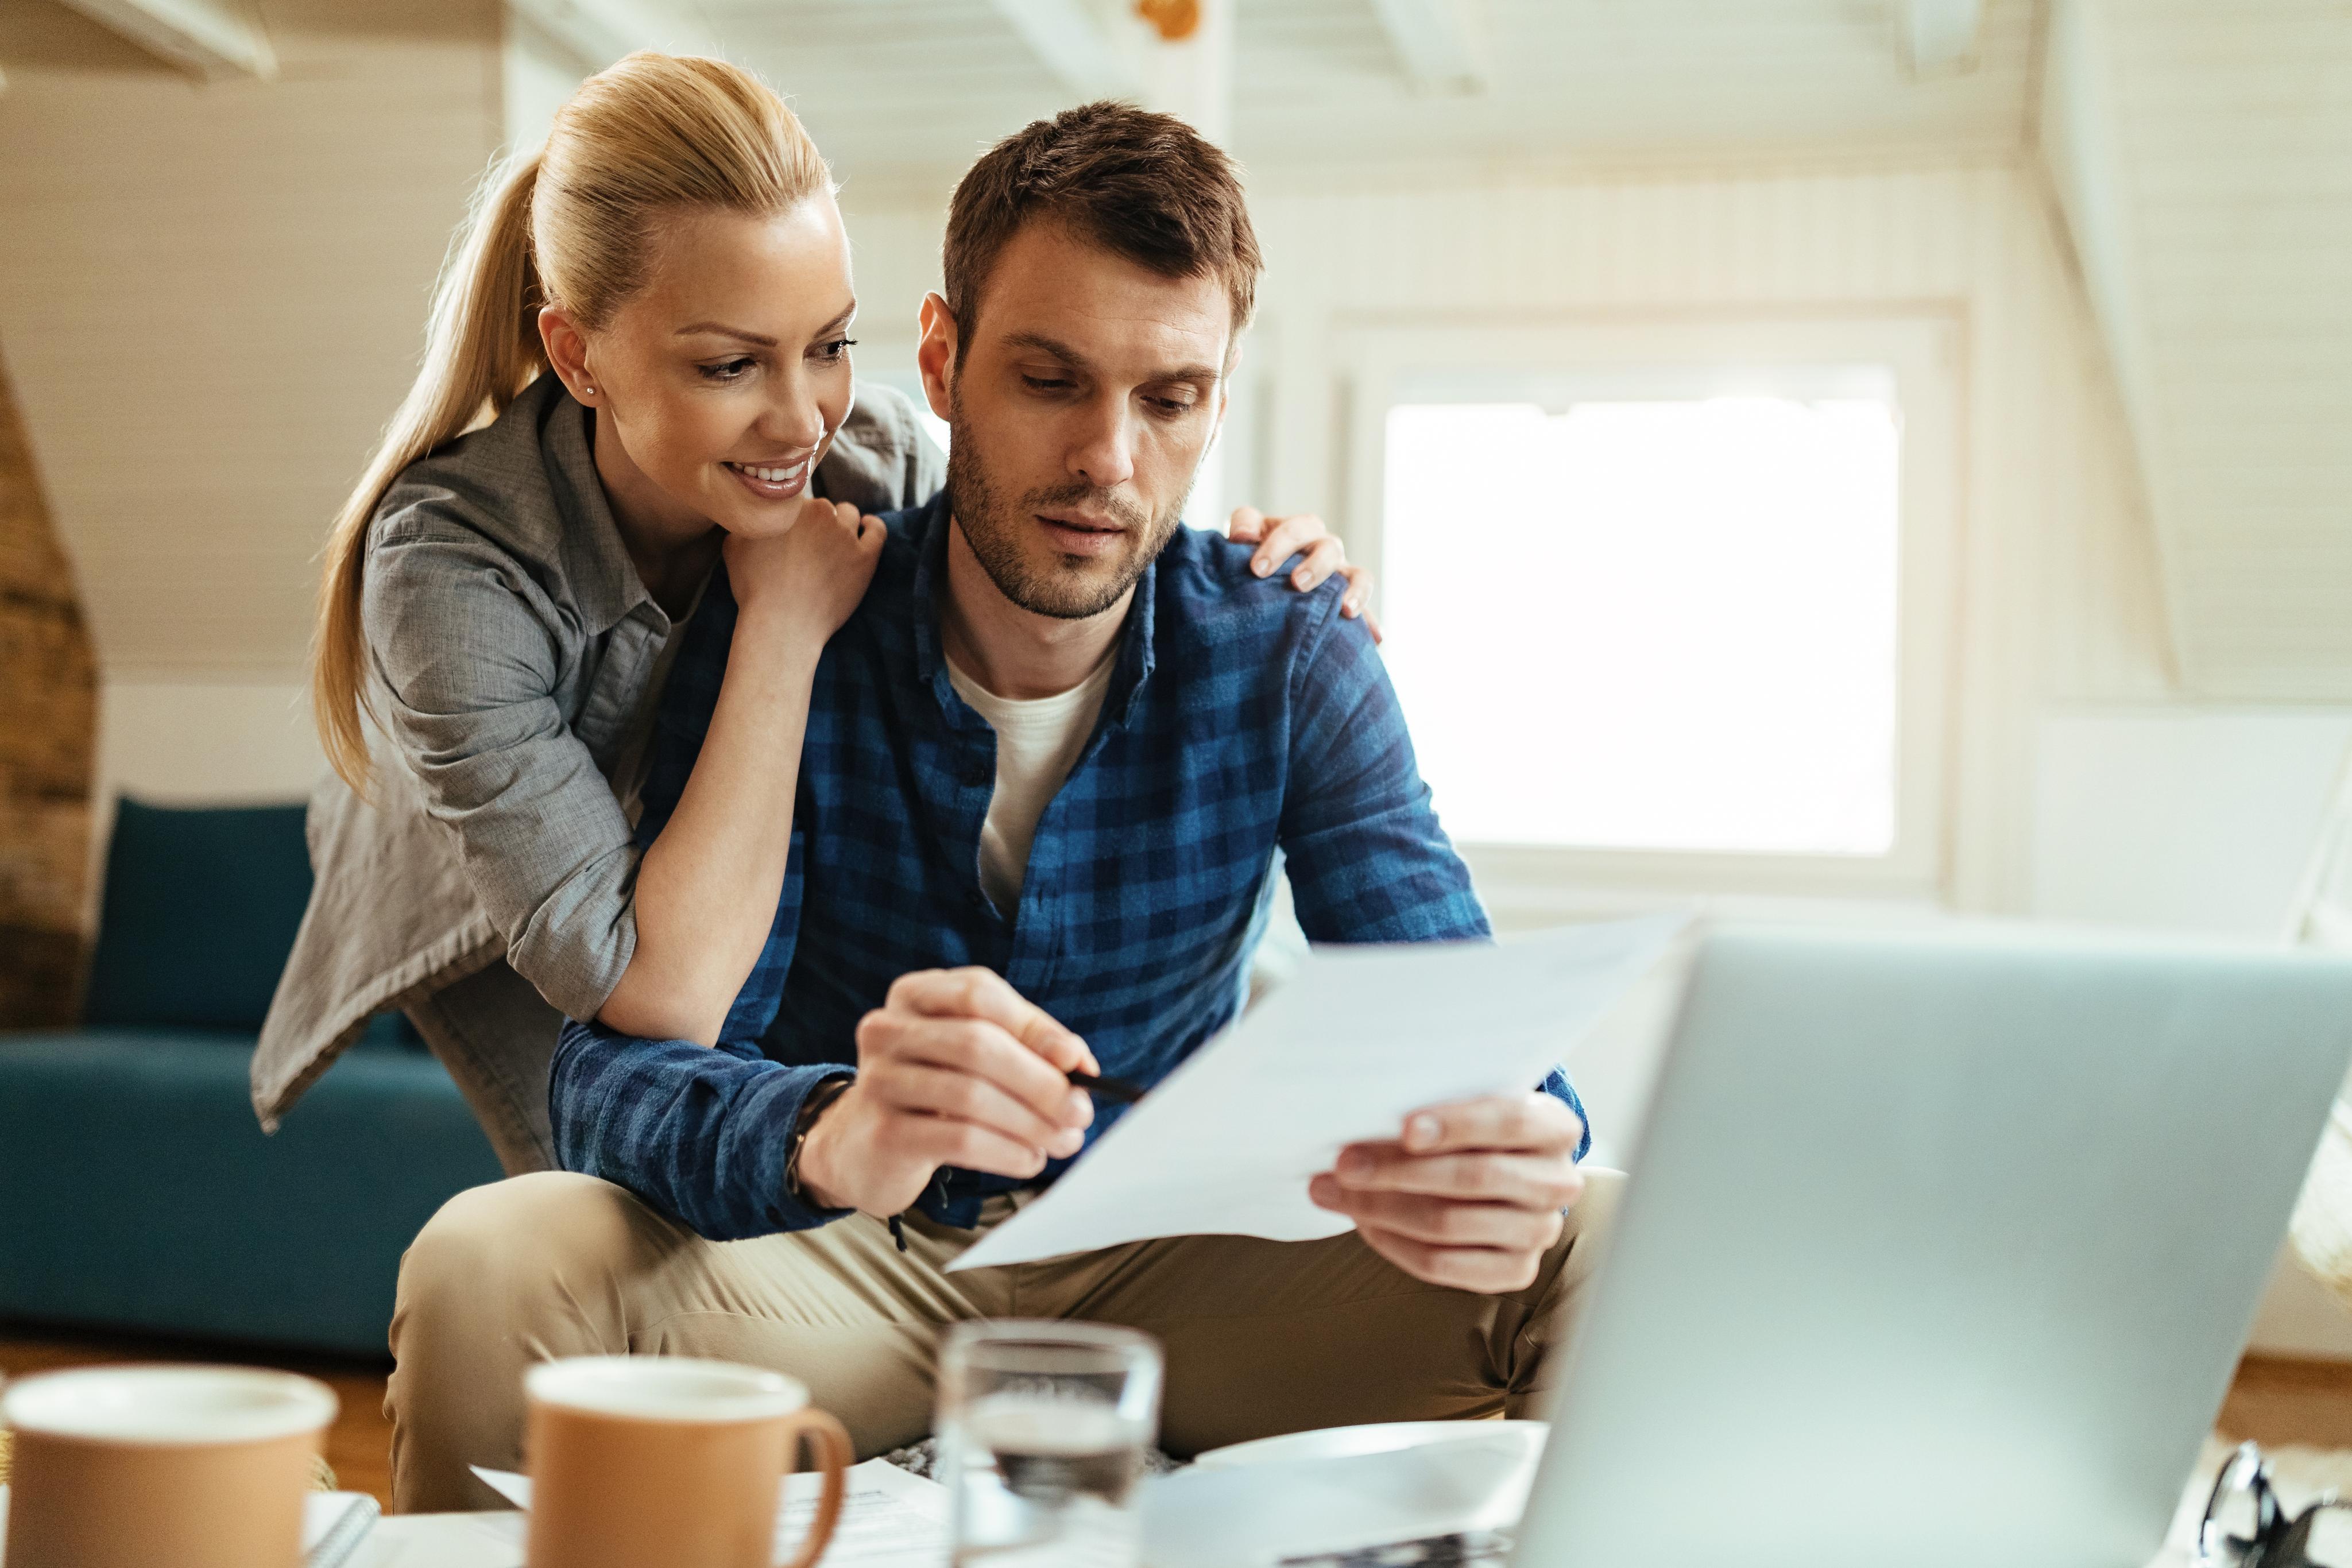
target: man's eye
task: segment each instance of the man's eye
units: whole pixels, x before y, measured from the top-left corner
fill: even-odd
[[[1147,400],[1157,411],[1168,417],[1174,418],[1192,412],[1198,405],[1196,401],[1160,398]]]
[[[1056,392],[1066,390],[1072,383],[1065,379],[1037,377],[1024,374],[1021,377],[1024,384],[1032,390],[1043,392]]]
[[[750,357],[741,357],[717,364],[708,364],[698,367],[706,381],[723,383],[741,379],[756,363]]]

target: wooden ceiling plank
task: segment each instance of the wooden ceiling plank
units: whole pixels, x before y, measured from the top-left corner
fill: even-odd
[[[63,0],[67,5],[152,54],[207,80],[240,78],[271,78],[277,75],[277,59],[265,36],[240,7],[219,0]]]
[[[1914,77],[1926,78],[1962,73],[1974,69],[1979,59],[1985,9],[1984,0],[1897,0],[1899,45],[1906,66]]]
[[[684,7],[664,0],[508,0],[509,10],[522,17],[576,56],[592,71],[601,71],[631,52],[642,49],[718,57],[725,54],[719,44]]]
[[[1138,63],[1108,35],[1097,16],[1080,0],[991,0],[992,6],[1069,91],[1083,99],[1135,97],[1142,89]]]
[[[1460,0],[1371,0],[1372,6],[1409,78],[1422,90],[1483,91],[1487,85],[1487,72],[1478,41],[1474,37]]]

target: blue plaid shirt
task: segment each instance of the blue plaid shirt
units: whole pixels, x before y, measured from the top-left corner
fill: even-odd
[[[1307,594],[1249,572],[1247,549],[1182,528],[1138,582],[1097,728],[1037,824],[1017,907],[1000,912],[982,889],[978,853],[995,776],[995,732],[952,691],[939,637],[949,513],[944,497],[895,516],[868,594],[826,649],[816,672],[786,878],[773,930],[713,1050],[571,1023],[553,1060],[550,1110],[562,1165],[622,1185],[707,1237],[724,1239],[808,1228],[838,1217],[788,1197],[783,1166],[803,1097],[821,1082],[854,1071],[856,1025],[905,971],[985,965],[1083,1037],[1110,1075],[1155,1082],[1236,1015],[1268,908],[1277,856],[1286,858],[1299,921],[1311,939],[1353,943],[1486,938],[1490,929],[1465,868],[1438,824],[1390,683],[1362,623],[1339,617],[1337,580]],[[657,721],[639,838],[649,841],[677,806],[716,706],[737,610],[721,571],[687,630]],[[943,1170],[918,1207],[947,1225],[973,1226],[982,1197],[1023,1184],[977,1172]],[[1569,1081],[1555,1070],[1545,1087],[1582,1114]],[[1088,1138],[1116,1120],[1103,1104]]]

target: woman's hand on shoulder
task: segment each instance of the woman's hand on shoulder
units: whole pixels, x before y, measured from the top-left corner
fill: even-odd
[[[877,518],[862,516],[855,506],[804,497],[792,526],[778,533],[755,536],[731,533],[722,547],[730,586],[744,618],[774,617],[788,634],[821,646],[852,614],[871,580],[887,530]]]
[[[1345,545],[1315,513],[1270,517],[1252,507],[1236,507],[1228,523],[1228,538],[1234,542],[1257,545],[1250,565],[1256,575],[1266,578],[1294,554],[1303,558],[1289,574],[1289,582],[1299,591],[1310,591],[1335,573],[1346,581],[1340,613],[1349,618],[1362,617],[1376,643],[1383,637],[1378,622],[1365,612],[1376,580],[1369,569],[1347,561]]]

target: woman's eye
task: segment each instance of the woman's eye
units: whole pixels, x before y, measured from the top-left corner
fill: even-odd
[[[819,359],[827,363],[833,363],[847,358],[847,350],[855,346],[857,340],[843,338],[820,345],[818,352]]]
[[[741,379],[754,366],[755,361],[747,356],[715,364],[709,364],[698,367],[705,379],[716,382],[728,382]]]

